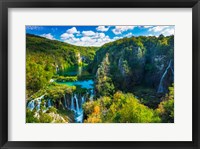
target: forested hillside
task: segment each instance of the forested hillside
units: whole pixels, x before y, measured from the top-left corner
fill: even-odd
[[[141,94],[141,92],[158,92],[164,94],[168,92],[168,87],[172,85],[173,81],[173,66],[174,36],[165,37],[161,35],[158,37],[149,37],[141,36],[139,37],[125,38],[106,44],[99,49],[96,54],[95,58],[93,62],[90,66],[90,71],[98,76],[96,79],[96,84],[97,96],[108,95],[113,92],[109,90],[121,90],[125,92],[134,92],[139,96],[143,97],[146,94]],[[166,75],[162,82],[161,82],[162,74],[166,71]],[[170,69],[165,71],[168,65]],[[100,79],[105,77],[108,79],[106,80]],[[160,81],[161,83],[160,88],[159,87]],[[154,102],[152,106],[155,107]],[[146,95],[148,99],[149,95]]]
[[[41,37],[29,34],[27,34],[26,37],[26,85],[27,97],[28,97],[33,93],[41,89],[46,85],[47,85],[52,77],[56,74],[62,73],[64,70],[73,66],[82,65],[91,63],[94,57],[95,53],[95,51],[99,48],[91,47],[80,47],[54,40],[50,40],[46,38]]]
[[[101,123],[170,123],[174,122],[174,36],[144,36],[124,38],[105,44],[99,48],[95,47],[90,47],[76,46],[55,40],[51,40],[38,36],[27,34],[26,39],[26,92],[27,102],[26,121],[29,123],[47,123],[51,122],[66,123],[70,122]]]

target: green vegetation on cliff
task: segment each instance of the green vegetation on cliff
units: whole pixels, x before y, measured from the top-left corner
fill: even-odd
[[[157,123],[161,122],[166,123],[170,123],[174,122],[174,88],[173,84],[174,80],[174,68],[173,63],[174,59],[173,55],[174,49],[174,36],[166,36],[161,35],[158,37],[153,36],[149,37],[143,36],[119,39],[119,40],[105,44],[99,48],[91,47],[84,47],[71,45],[66,43],[33,35],[27,34],[26,39],[26,86],[27,106],[30,102],[29,108],[26,112],[26,122],[31,123],[62,123],[75,122],[75,118],[80,112],[84,111],[83,122],[90,123]],[[89,89],[80,87],[90,79],[95,83]],[[66,83],[72,84],[75,82],[79,84],[75,86],[70,85]],[[31,105],[31,101],[35,102]],[[31,106],[35,106],[32,110]],[[159,93],[157,88],[160,88]]]
[[[93,47],[81,47],[72,45],[62,42],[54,40],[50,40],[45,38],[33,35],[27,34],[26,37],[26,93],[27,97],[28,97],[34,93],[41,89],[47,85],[52,77],[57,73],[72,66],[80,65],[84,63],[88,64],[91,63],[94,57],[97,48]]]
[[[112,42],[106,44],[99,48],[99,49],[96,53],[94,60],[89,66],[90,72],[96,74],[96,82],[95,87],[97,93],[97,97],[108,95],[113,92],[119,90],[125,92],[130,92],[134,93],[140,98],[142,103],[155,109],[160,102],[160,95],[157,94],[157,90],[161,80],[162,76],[166,70],[166,69],[172,60],[172,65],[170,65],[171,72],[167,71],[162,84],[163,91],[162,96],[168,92],[168,87],[172,85],[174,76],[173,75],[173,68],[174,36],[165,36],[161,35],[158,37],[152,36],[148,37],[144,36],[125,38]]]
[[[173,87],[169,87],[170,92],[161,100],[164,100],[160,103],[158,108],[154,110],[140,103],[139,99],[136,98],[133,94],[129,93],[125,94],[121,92],[117,92],[112,96],[114,97],[104,96],[100,98],[95,101],[87,102],[84,106],[84,107],[86,118],[84,122],[89,123],[157,123],[161,122],[166,123],[173,123],[174,121],[174,96],[173,98],[174,87],[172,86]]]

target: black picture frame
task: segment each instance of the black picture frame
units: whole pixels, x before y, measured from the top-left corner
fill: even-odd
[[[200,54],[199,44],[200,16],[200,2],[197,0],[0,0],[0,55],[0,147],[3,149],[17,149],[26,148],[30,149],[35,148],[37,149],[42,148],[78,148],[93,148],[91,149],[100,148],[118,148],[151,149],[196,149],[200,148],[200,106],[198,90],[198,86],[200,85],[199,72]],[[19,141],[21,142],[13,141],[8,141],[8,77],[8,8],[178,8],[192,8],[192,38],[192,59],[193,57],[192,64],[192,104],[192,124],[193,130],[192,141],[178,141],[169,142],[165,141],[159,142],[157,141],[153,142],[147,141],[138,142],[134,141],[132,142],[128,141],[118,142],[106,142],[98,141],[92,142],[88,141],[84,142],[79,142],[75,141],[71,142],[37,142],[33,141],[31,142]]]

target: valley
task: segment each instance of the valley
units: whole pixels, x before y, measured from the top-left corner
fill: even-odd
[[[144,36],[124,38],[111,42],[107,43],[100,47],[89,47],[77,46],[54,40],[51,40],[31,34],[26,34],[26,50],[27,52],[26,59],[26,123],[174,123],[174,35],[166,36],[160,35],[159,37],[153,36],[148,37]]]

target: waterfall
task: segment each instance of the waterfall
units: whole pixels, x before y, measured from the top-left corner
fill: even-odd
[[[39,109],[40,111],[41,99],[38,99],[34,101],[37,101],[37,104],[36,109],[38,113]]]
[[[71,110],[75,111],[74,102],[74,98],[72,94],[71,101]]]
[[[64,104],[65,108],[67,108],[66,99],[66,95],[64,93]]]
[[[168,65],[161,78],[158,88],[157,93],[163,93],[164,92],[164,88],[163,83],[164,79],[167,74],[168,70],[169,70],[169,68],[174,76],[174,72],[171,66],[171,61],[172,63],[171,59]]]
[[[31,110],[32,111],[35,107],[38,112],[40,110],[41,100],[42,99],[44,98],[44,95],[41,96],[32,100],[28,103],[27,108]],[[36,105],[35,101],[36,103],[37,101],[37,106],[34,105]]]
[[[79,113],[79,105],[77,95],[75,94],[74,96],[76,104],[76,112]]]
[[[52,105],[51,104],[51,99],[48,99],[47,106],[49,109]]]
[[[81,99],[82,103],[82,105],[85,101],[84,95]]]
[[[28,103],[27,108],[30,109],[32,111],[35,107],[34,100],[32,100]]]
[[[81,108],[79,108],[79,102],[78,98],[76,94],[73,94],[75,95],[71,97],[71,110],[72,110],[76,113],[74,114],[75,118],[74,117],[75,121],[75,122],[80,123],[84,122],[83,121],[83,114],[82,105],[85,101],[85,99],[83,95],[81,98]],[[75,109],[74,103],[75,101],[76,107]]]
[[[80,109],[78,109],[76,114],[75,117],[75,121],[78,123],[82,123],[83,121],[83,110],[82,106],[85,102],[85,98],[83,95],[81,98],[81,105]]]

